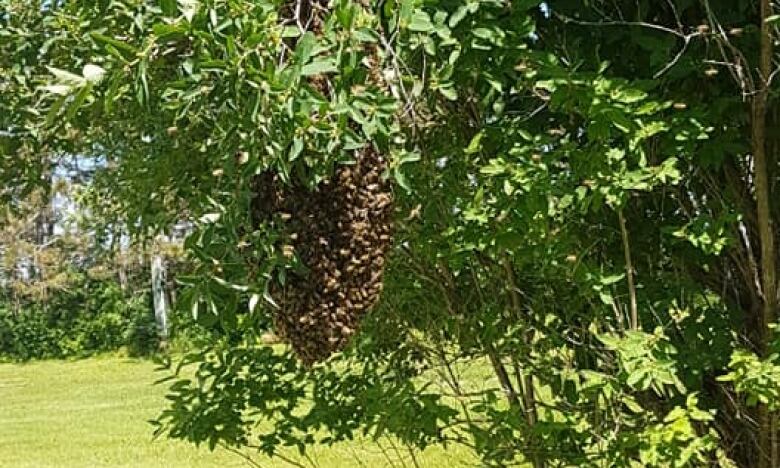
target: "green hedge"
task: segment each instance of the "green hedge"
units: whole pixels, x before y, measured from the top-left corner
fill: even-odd
[[[45,303],[28,303],[14,313],[8,305],[0,303],[0,358],[15,360],[74,357],[115,350],[126,347],[132,355],[144,355],[155,351],[159,344],[149,297],[147,293],[124,294],[116,283],[108,281],[85,280],[78,288],[55,294]]]

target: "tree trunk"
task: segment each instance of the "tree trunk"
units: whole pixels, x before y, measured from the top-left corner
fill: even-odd
[[[771,71],[772,40],[770,25],[765,21],[772,14],[770,0],[761,0],[761,41],[759,65],[759,75],[756,81],[756,91],[752,103],[752,149],[754,161],[754,176],[756,203],[756,216],[761,252],[761,285],[763,302],[761,314],[758,349],[763,358],[767,356],[770,337],[770,324],[775,321],[777,304],[776,251],[770,203],[771,198],[769,178],[769,169],[766,139],[766,118],[769,89],[769,78]],[[759,435],[758,468],[772,468],[780,466],[778,458],[777,442],[774,432],[774,416],[765,405],[761,405],[758,410],[759,422]]]
[[[128,280],[126,266],[124,260],[121,260],[117,271],[119,284],[122,292],[126,292],[128,289]]]
[[[154,254],[151,263],[152,290],[154,311],[157,328],[160,339],[161,347],[165,346],[169,335],[168,324],[168,303],[165,284],[166,284],[166,264],[161,254]]]

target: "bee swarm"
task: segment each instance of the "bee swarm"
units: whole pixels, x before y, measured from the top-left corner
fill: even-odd
[[[294,185],[283,187],[273,175],[265,173],[255,179],[255,198],[252,209],[255,224],[272,216],[283,221],[287,235],[281,250],[286,257],[297,255],[308,271],[304,274],[288,274],[284,286],[275,280],[270,292],[280,307],[274,314],[275,331],[289,344],[304,363],[309,364],[323,360],[345,347],[358,328],[363,317],[377,301],[381,292],[385,259],[391,242],[392,226],[392,197],[388,182],[381,178],[386,162],[372,146],[355,151],[355,164],[339,166],[331,180],[322,182],[313,191]]]
[[[280,247],[284,258],[297,257],[308,271],[304,274],[288,274],[283,286],[279,281],[272,281],[271,294],[280,307],[274,314],[275,332],[290,345],[304,363],[309,364],[323,360],[345,347],[360,325],[361,320],[377,301],[382,290],[385,259],[391,242],[392,228],[392,195],[389,182],[381,178],[387,162],[371,144],[352,152],[355,164],[338,166],[332,179],[322,182],[312,191],[294,183],[284,187],[272,173],[263,173],[254,179],[252,211],[254,225],[266,220],[277,219],[282,223],[286,238]],[[306,25],[307,30],[319,37],[323,34],[324,16],[330,4],[322,0],[304,0],[297,3],[286,3],[280,13],[286,25]],[[366,45],[367,84],[388,91],[381,77],[377,45]],[[307,76],[307,84],[324,96],[330,96],[332,91],[326,75]],[[294,49],[295,39],[288,39],[288,46]],[[364,2],[367,9],[371,2]]]

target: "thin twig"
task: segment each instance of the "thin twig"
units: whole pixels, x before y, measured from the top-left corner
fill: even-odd
[[[379,447],[382,454],[385,458],[391,467],[394,468],[396,466],[392,459],[388,454],[387,451],[382,445],[378,439],[376,441],[376,445]]]
[[[411,444],[406,444],[408,450],[415,468],[420,468],[420,465],[414,452],[414,449]]]
[[[272,458],[277,458],[297,468],[306,468],[306,466],[301,463],[297,462],[277,451],[275,451],[272,456]],[[260,450],[262,447],[255,445],[248,445],[247,447],[256,449]]]
[[[723,58],[732,61],[733,66],[727,68],[731,74],[734,80],[739,86],[742,93],[743,99],[747,99],[749,95],[755,91],[756,87],[754,82],[750,73],[745,73],[747,60],[740,50],[731,43],[727,33],[718,20],[713,11],[708,0],[703,1],[708,20],[713,30],[718,32],[713,37],[717,39],[716,42]]]
[[[248,455],[235,448],[228,445],[220,441],[219,445],[224,449],[244,459],[246,463],[257,468],[263,468],[263,466],[259,463],[254,460]]]
[[[676,55],[661,69],[653,75],[654,80],[659,78],[678,63],[679,61],[684,55],[692,39],[696,37],[701,35],[700,31],[683,36],[683,45]]]
[[[680,16],[674,3],[675,2],[671,0],[667,0],[667,3],[672,11],[673,14],[678,27],[682,31],[683,27]]]
[[[626,222],[622,208],[618,210],[618,215],[624,252],[625,263],[625,267],[629,292],[630,310],[630,329],[635,330],[639,329],[638,311],[636,291],[634,280],[633,266],[631,257],[628,233],[626,227]]]
[[[677,30],[657,24],[640,21],[586,21],[580,20],[556,13],[556,16],[565,23],[571,23],[586,26],[611,27],[638,27],[655,30],[661,32],[673,35],[679,38],[683,41],[682,47],[668,63],[652,76],[655,80],[660,77],[677,64],[684,55],[693,39],[705,33],[699,30],[686,34],[683,30],[682,26],[677,15],[676,10],[673,11],[677,20],[679,30]]]
[[[656,24],[639,21],[588,21],[578,20],[558,13],[554,14],[565,23],[571,23],[584,26],[615,27],[639,27],[656,30],[662,32],[674,35],[683,39],[688,36],[680,31]]]
[[[523,372],[516,358],[512,356],[512,363],[515,374],[517,386],[523,400],[524,410],[528,426],[532,431],[537,422],[537,407],[534,388],[533,377],[530,373]],[[514,313],[520,315],[521,306],[519,290],[514,269],[508,254],[504,253],[502,260],[505,273],[510,301]],[[529,326],[523,335],[523,340],[527,346],[531,347],[532,343],[530,328]],[[535,468],[544,467],[544,462],[542,458],[537,455],[532,457],[532,463]],[[532,442],[535,446],[537,442]]]

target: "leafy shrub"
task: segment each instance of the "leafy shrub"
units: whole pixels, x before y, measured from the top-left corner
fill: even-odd
[[[20,360],[38,359],[56,357],[63,354],[63,349],[67,348],[65,335],[61,329],[51,328],[45,316],[35,313],[25,313],[14,316],[8,310],[0,310],[0,355]]]
[[[99,352],[112,351],[125,347],[131,355],[148,355],[158,348],[158,338],[147,294],[139,294],[129,297],[124,294],[116,283],[108,281],[95,281],[84,277],[77,289],[53,295],[45,304],[29,303],[16,313],[0,307],[0,357],[15,360],[22,360],[84,356]]]

